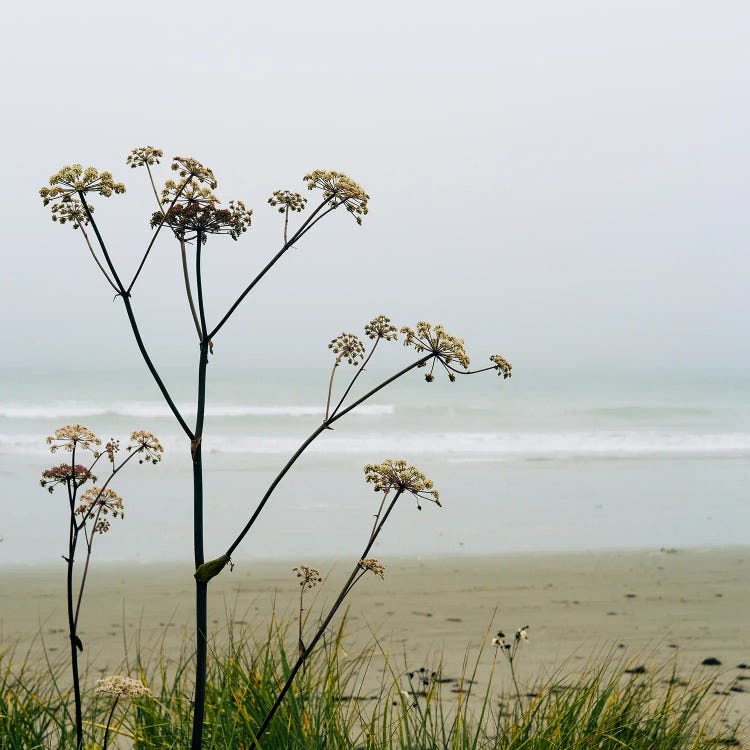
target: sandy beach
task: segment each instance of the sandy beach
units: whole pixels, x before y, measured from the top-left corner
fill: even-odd
[[[750,548],[706,549],[549,554],[386,560],[385,580],[367,575],[350,597],[345,649],[356,650],[377,638],[396,666],[405,670],[436,666],[440,659],[444,675],[460,676],[464,659],[491,663],[493,649],[482,642],[500,629],[508,633],[528,624],[530,639],[519,661],[519,676],[529,686],[536,678],[575,673],[593,658],[608,651],[648,670],[675,663],[680,678],[696,674],[717,678],[716,693],[729,693],[734,719],[750,713],[750,670],[737,666],[750,663]],[[125,658],[125,643],[132,657],[137,638],[143,650],[162,648],[169,655],[176,655],[190,630],[193,592],[190,565],[94,566],[81,615],[80,629],[91,676],[118,671]],[[63,655],[67,647],[64,599],[64,568],[4,568],[0,590],[0,641],[6,649],[16,643],[15,661],[29,649],[31,661],[42,661],[42,639],[50,656]],[[272,608],[282,619],[295,617],[299,590],[291,568],[301,561],[247,562],[217,577],[210,588],[209,616],[218,633],[225,632],[229,616],[238,625],[265,628]],[[304,561],[320,570],[326,581],[307,598],[313,619],[332,601],[351,566],[346,561]],[[720,665],[702,666],[705,659],[716,659]]]

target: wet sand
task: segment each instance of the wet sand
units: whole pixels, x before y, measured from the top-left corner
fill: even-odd
[[[377,639],[397,669],[435,668],[442,659],[442,675],[459,676],[466,656],[469,664],[491,662],[493,649],[486,641],[500,629],[511,635],[520,625],[528,625],[530,638],[517,662],[521,681],[530,686],[536,678],[575,673],[606,651],[648,670],[675,663],[679,676],[717,676],[716,691],[731,693],[733,717],[750,714],[750,670],[737,667],[750,661],[750,547],[727,549],[664,550],[387,560],[384,580],[368,573],[350,596],[345,648],[351,652]],[[131,659],[138,640],[142,651],[160,650],[175,657],[189,633],[194,598],[190,565],[96,565],[95,561],[81,614],[80,629],[90,673],[95,677],[122,669],[126,645]],[[63,566],[58,569],[6,567],[0,571],[0,642],[6,647],[16,643],[15,661],[29,649],[31,661],[43,659],[42,639],[50,656],[64,656],[67,648]],[[211,582],[208,620],[217,632],[226,632],[228,619],[264,630],[271,610],[291,620],[296,616],[299,587],[291,568],[301,561],[243,561]],[[335,597],[352,564],[344,561],[301,560],[322,572],[325,582],[305,597],[313,621]],[[705,659],[717,660],[721,664],[702,666]]]

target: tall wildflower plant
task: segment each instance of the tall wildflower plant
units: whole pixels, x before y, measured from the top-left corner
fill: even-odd
[[[81,689],[77,656],[85,647],[78,633],[80,612],[95,539],[109,531],[112,520],[124,518],[124,505],[122,499],[110,486],[115,477],[132,461],[156,464],[161,460],[163,449],[157,438],[147,431],[136,431],[132,433],[124,458],[120,458],[120,441],[111,438],[101,450],[102,440],[86,427],[77,424],[61,427],[46,439],[52,454],[62,451],[70,454],[70,463],[62,463],[44,471],[39,484],[51,493],[57,488],[64,488],[69,509],[67,550],[63,558],[67,566],[66,587],[67,609],[74,696],[74,715],[77,747],[81,747],[83,740]],[[76,555],[83,546],[83,563],[81,575],[76,579],[74,575]],[[94,469],[106,471],[107,478],[99,485]]]
[[[446,332],[442,326],[420,321],[415,328],[395,326],[385,315],[378,315],[363,328],[368,346],[354,333],[342,333],[329,343],[334,359],[328,385],[324,420],[291,456],[259,500],[250,517],[222,555],[206,560],[204,545],[203,441],[206,394],[207,367],[215,342],[238,307],[292,246],[300,247],[303,239],[316,225],[340,209],[361,225],[369,210],[369,196],[362,187],[344,173],[328,170],[314,170],[302,177],[311,198],[289,189],[274,190],[267,203],[284,217],[281,244],[257,275],[249,280],[221,316],[209,321],[204,302],[202,255],[209,236],[226,235],[235,241],[250,228],[254,213],[240,200],[222,203],[216,195],[217,181],[213,171],[191,157],[179,156],[171,160],[172,177],[159,189],[153,173],[163,158],[162,150],[149,146],[135,148],[127,158],[129,167],[145,169],[156,206],[149,219],[152,234],[131,276],[124,276],[115,264],[113,256],[94,217],[93,199],[123,194],[126,187],[109,173],[75,164],[62,168],[40,192],[44,204],[51,206],[53,220],[61,224],[69,223],[81,236],[106,281],[121,300],[141,356],[184,434],[191,453],[193,472],[193,538],[196,590],[196,680],[192,738],[192,750],[201,749],[206,685],[207,633],[207,586],[231,561],[231,556],[249,532],[279,483],[309,445],[355,408],[415,368],[427,368],[425,380],[432,383],[438,370],[444,371],[452,382],[459,376],[494,370],[505,378],[511,375],[511,365],[499,355],[492,356],[488,366],[471,371],[463,340]],[[191,425],[180,411],[142,338],[133,303],[138,281],[146,267],[159,234],[169,232],[179,246],[186,301],[198,341],[196,419]],[[371,388],[356,400],[350,393],[382,342],[395,341],[402,334],[403,344],[417,354],[401,370]],[[343,386],[335,387],[339,369],[348,365],[351,376]]]

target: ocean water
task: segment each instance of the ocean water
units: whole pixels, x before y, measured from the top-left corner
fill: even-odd
[[[519,371],[507,382],[491,373],[451,383],[439,377],[428,385],[418,370],[377,395],[319,438],[282,482],[252,532],[235,553],[236,561],[277,556],[311,562],[317,557],[358,554],[366,540],[378,500],[362,477],[365,463],[403,457],[423,470],[440,489],[443,508],[402,499],[376,547],[376,555],[431,556],[539,550],[685,547],[747,544],[750,525],[750,386],[746,377],[656,373]],[[126,518],[96,540],[96,559],[154,561],[191,559],[191,474],[188,443],[145,372],[100,369],[93,373],[0,373],[0,471],[3,511],[0,521],[0,564],[49,564],[64,552],[68,513],[62,491],[50,495],[37,484],[42,470],[65,459],[60,454],[50,456],[43,438],[64,424],[83,423],[101,436],[125,439],[133,429],[148,429],[159,437],[167,450],[160,466],[129,466],[112,485],[125,499]],[[328,371],[313,367],[308,378],[261,379],[251,373],[211,371],[204,443],[206,499],[206,555],[223,554],[282,465],[323,418]],[[190,419],[194,384],[190,372],[164,375],[183,413]],[[367,373],[353,393],[365,392],[390,373]],[[339,395],[348,372],[337,372]]]

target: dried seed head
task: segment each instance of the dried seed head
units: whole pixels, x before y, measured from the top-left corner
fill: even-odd
[[[353,215],[358,224],[362,224],[362,217],[368,213],[368,204],[369,197],[359,185],[344,174],[335,171],[315,170],[303,177],[310,191],[316,188],[321,189],[325,198],[330,201],[329,205],[335,208],[342,205]]]
[[[147,462],[155,464],[162,460],[163,447],[157,438],[150,432],[139,430],[132,433],[130,439],[132,444],[128,446],[127,450],[139,452],[141,456],[139,463]]]
[[[116,675],[112,675],[98,680],[95,690],[95,694],[106,694],[118,697],[136,697],[149,696],[152,694],[151,690],[139,681],[126,676]]]
[[[107,516],[114,518],[124,518],[124,507],[122,499],[114,490],[108,488],[90,487],[81,498],[81,504],[75,509],[75,513],[81,516],[83,520],[96,519],[93,531],[102,534],[108,532],[110,525]]]
[[[208,235],[215,235],[226,234],[235,240],[251,226],[252,210],[247,209],[242,201],[229,201],[229,208],[219,208],[214,202],[202,203],[195,201],[191,203],[179,202],[170,208],[165,217],[164,211],[158,211],[153,214],[150,223],[153,228],[165,223],[171,228],[176,236],[181,239],[188,239],[189,235],[200,235],[204,244]]]
[[[77,450],[88,450],[93,452],[95,456],[99,456],[94,446],[101,445],[101,440],[92,432],[87,428],[81,425],[67,425],[56,430],[54,435],[46,437],[46,441],[50,448],[50,452],[54,453],[61,448],[70,452],[75,448]]]
[[[322,578],[318,570],[304,565],[301,565],[292,569],[295,572],[298,579],[299,579],[298,583],[302,588],[313,589],[317,584],[322,582]]]
[[[401,328],[401,333],[405,335],[404,346],[413,346],[417,352],[429,352],[446,365],[455,361],[465,369],[469,367],[470,360],[464,348],[464,340],[446,332],[442,325],[438,324],[433,326],[429,322],[419,321],[415,330],[407,326]]]
[[[150,146],[141,146],[133,149],[126,159],[126,163],[132,168],[143,166],[152,166],[160,163],[160,158],[163,157],[163,151]]]
[[[366,481],[373,484],[374,491],[387,493],[393,490],[399,492],[408,492],[416,497],[420,508],[419,500],[424,499],[435,503],[440,507],[439,494],[432,482],[420,471],[403,460],[387,459],[379,464],[368,464],[365,468]]]
[[[396,340],[398,336],[398,331],[396,327],[391,324],[391,320],[386,316],[381,314],[365,325],[364,330],[369,339],[374,339]]]
[[[364,570],[369,571],[382,578],[383,580],[384,576],[385,566],[376,559],[374,558],[363,558],[358,562],[359,567]]]
[[[77,463],[74,468],[71,464],[61,464],[45,470],[40,481],[41,486],[47,488],[50,493],[56,485],[70,480],[78,487],[87,481],[95,482],[96,478],[87,467]]]
[[[498,373],[498,376],[502,375],[504,379],[511,377],[512,373],[512,365],[500,355],[496,354],[491,356],[490,359]]]
[[[308,200],[299,193],[286,190],[275,190],[267,202],[272,206],[278,206],[279,213],[284,213],[288,210],[291,211],[302,212]]]
[[[331,341],[328,346],[336,356],[336,365],[345,359],[349,364],[356,365],[365,353],[365,348],[360,339],[355,335],[351,333],[342,333]]]

